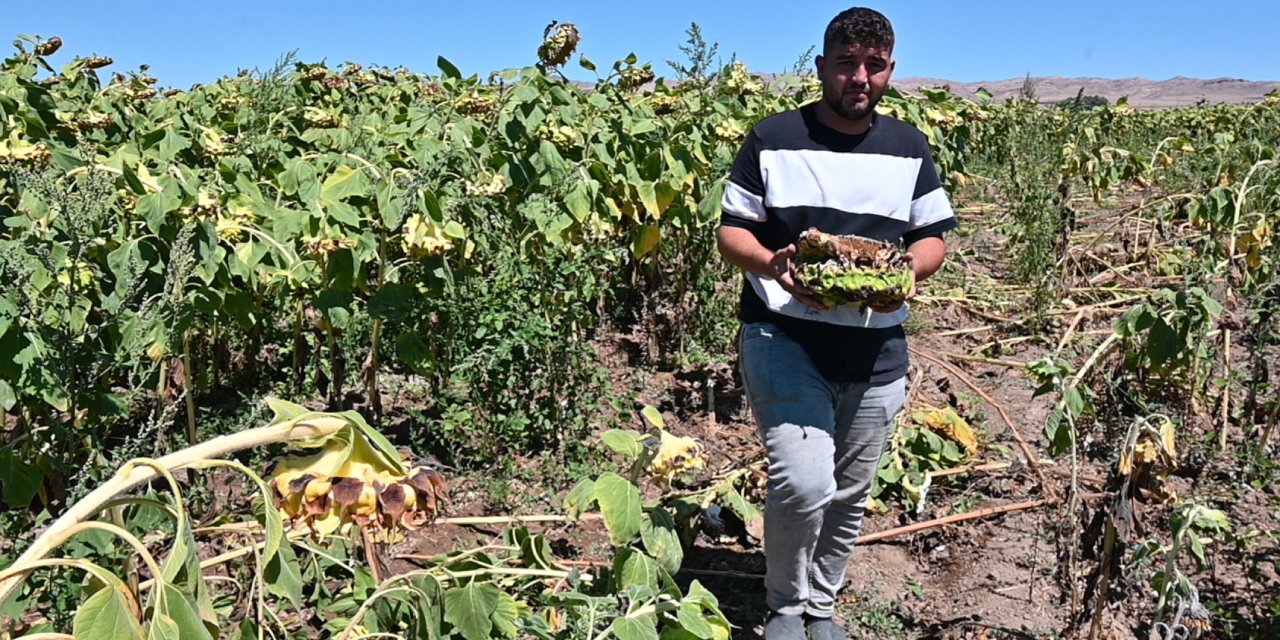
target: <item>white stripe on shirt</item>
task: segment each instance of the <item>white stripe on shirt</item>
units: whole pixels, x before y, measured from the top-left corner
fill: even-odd
[[[907,221],[922,159],[867,153],[850,153],[820,150],[765,150],[760,153],[760,167],[766,190],[764,200],[765,206],[778,208],[807,206],[827,208],[851,213],[872,214]]]

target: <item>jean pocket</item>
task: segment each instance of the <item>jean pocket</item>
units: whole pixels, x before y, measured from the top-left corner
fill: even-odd
[[[779,330],[776,326],[771,323],[763,322],[755,322],[743,325],[740,336],[740,344],[755,341],[772,339]]]

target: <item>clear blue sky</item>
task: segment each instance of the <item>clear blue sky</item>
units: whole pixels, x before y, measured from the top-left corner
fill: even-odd
[[[9,2],[0,15],[0,36],[8,39],[20,33],[61,36],[67,45],[52,60],[58,66],[75,54],[97,53],[115,58],[114,71],[125,71],[147,63],[163,85],[185,87],[245,68],[267,68],[282,54],[295,48],[303,61],[326,59],[333,65],[348,60],[434,73],[436,56],[443,54],[469,75],[533,63],[544,26],[553,19],[577,23],[583,38],[579,49],[603,69],[632,50],[660,75],[670,74],[667,59],[684,59],[678,49],[691,22],[699,23],[708,42],[718,43],[723,62],[734,54],[758,72],[787,71],[811,45],[819,44],[826,22],[849,2],[814,1],[634,0],[625,3],[602,0],[517,1],[491,2],[479,0],[375,2],[199,0],[70,0]],[[1280,25],[1280,3],[1271,0],[1136,2],[1124,0],[927,1],[872,3],[893,20],[898,36],[896,76],[927,76],[960,81],[998,80],[1033,75],[1166,78],[1177,76],[1280,80],[1280,55],[1276,49],[1276,25]],[[580,70],[569,74],[578,79],[592,78]]]

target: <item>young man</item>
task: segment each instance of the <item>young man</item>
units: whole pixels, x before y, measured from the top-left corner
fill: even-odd
[[[765,515],[766,589],[771,615],[764,628],[767,640],[837,640],[846,634],[833,618],[836,593],[842,585],[875,472],[893,422],[904,403],[907,366],[904,305],[867,310],[851,305],[827,307],[794,280],[791,260],[799,233],[812,226],[829,233],[854,234],[905,244],[916,283],[938,271],[946,253],[943,234],[956,226],[956,218],[938,177],[925,137],[912,126],[874,111],[894,71],[894,34],[889,20],[874,10],[854,7],[837,15],[826,28],[822,55],[815,59],[823,94],[820,101],[765,119],[751,131],[734,165],[723,202],[718,242],[723,257],[746,272],[740,308],[740,362],[748,396],[769,456],[768,496]]]

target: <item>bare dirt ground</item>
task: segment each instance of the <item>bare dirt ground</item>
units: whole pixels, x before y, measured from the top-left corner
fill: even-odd
[[[975,206],[961,212],[970,231],[949,241],[965,274],[931,283],[913,309],[911,401],[954,406],[978,428],[984,445],[973,463],[1009,461],[1010,468],[939,479],[921,513],[905,513],[897,504],[867,518],[864,534],[878,532],[908,524],[1022,502],[1045,501],[1040,506],[942,526],[859,546],[837,609],[854,638],[1041,638],[1086,637],[1093,608],[1101,537],[1099,514],[1107,500],[1087,500],[1073,516],[1061,502],[1071,489],[1069,460],[1058,458],[1036,471],[1029,468],[1002,411],[1039,458],[1049,447],[1041,430],[1055,402],[1052,396],[1034,397],[1035,386],[1018,365],[1059,350],[1077,365],[1109,331],[1111,321],[1128,306],[1087,305],[1074,329],[1067,329],[1072,315],[1061,315],[1040,335],[1028,331],[1018,301],[983,303],[948,289],[1007,279],[1009,257],[996,225],[997,209]],[[1194,497],[1226,511],[1238,536],[1208,542],[1207,567],[1200,571],[1184,556],[1184,567],[1214,614],[1200,637],[1280,637],[1280,613],[1274,609],[1278,590],[1276,531],[1280,530],[1280,501],[1275,486],[1255,487],[1243,481],[1238,459],[1212,453],[1203,427],[1192,422],[1178,434],[1183,467],[1168,480],[1168,491],[1180,498]],[[660,406],[673,432],[696,436],[708,447],[709,470],[736,468],[764,457],[735,376],[722,368],[714,416],[693,394],[681,392],[680,376],[665,372],[642,380],[617,346],[606,346],[613,355],[617,383],[641,388],[639,403]],[[758,638],[765,610],[762,581],[763,551],[758,539],[741,530],[713,538],[703,535],[687,554],[680,581],[699,580],[718,596],[738,638]],[[1169,638],[1149,628],[1156,601],[1147,566],[1114,577],[1099,638]],[[561,512],[558,493],[550,488],[521,485],[511,490],[523,500],[495,505],[475,479],[459,485],[451,515]],[[1081,424],[1084,443],[1077,483],[1082,495],[1110,490],[1121,425]],[[585,564],[608,556],[607,538],[599,522],[530,526],[550,536],[558,555]],[[502,528],[442,525],[404,543],[396,554],[429,554],[491,542]],[[1151,499],[1135,506],[1137,526],[1125,559],[1142,540],[1168,541],[1170,501]],[[1070,576],[1071,554],[1079,554],[1078,575]],[[1247,436],[1234,427],[1227,434],[1236,443]],[[1106,361],[1097,370],[1115,370],[1119,363]]]

